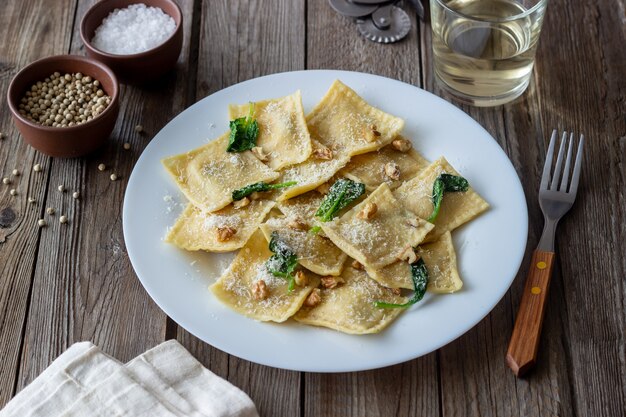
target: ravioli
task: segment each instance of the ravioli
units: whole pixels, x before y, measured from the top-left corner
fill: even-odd
[[[400,205],[393,195],[387,184],[383,183],[368,197],[342,216],[330,222],[320,224],[326,235],[339,247],[369,269],[380,269],[398,260],[407,248],[417,246],[434,226],[414,214]],[[359,219],[359,213],[369,204],[375,204],[377,208],[376,214],[369,220]]]
[[[252,200],[248,206],[237,209],[231,205],[216,212],[211,213],[205,212],[191,204],[186,207],[166,236],[165,241],[183,249],[191,251],[203,250],[211,252],[229,252],[243,247],[250,237],[258,228],[272,208],[275,206],[275,202],[267,200]],[[220,228],[232,228],[236,233],[226,241],[220,242],[218,236]]]
[[[269,250],[268,244],[261,231],[257,230],[237,255],[230,266],[219,279],[210,288],[214,295],[231,309],[250,318],[261,321],[283,322],[298,311],[313,288],[318,285],[319,279],[309,272],[309,285],[302,287],[296,285],[293,291],[289,293],[287,280],[279,277],[274,277],[266,268],[265,263],[272,254]],[[255,298],[253,290],[254,286],[260,280],[264,280],[270,296],[261,300]]]
[[[281,172],[280,182],[296,181],[296,185],[282,189],[282,192],[278,198],[278,201],[283,201],[292,198],[310,191],[327,182],[342,168],[351,160],[348,156],[334,155],[332,159],[328,160],[320,160],[315,158],[311,158],[304,162],[287,168]],[[322,147],[315,141],[313,141],[314,147]]]
[[[319,208],[324,197],[324,195],[316,191],[311,191],[306,193],[282,202],[278,203],[277,207],[286,217],[295,217],[300,219],[310,226],[314,226],[316,223],[314,219],[316,213]]]
[[[378,151],[355,156],[350,161],[339,173],[348,178],[365,184],[367,190],[371,191],[378,187],[383,182],[387,183],[392,190],[400,186],[402,182],[410,179],[416,176],[418,172],[427,167],[429,163],[426,159],[413,149],[411,149],[407,152],[401,152],[397,150],[391,145],[387,145]],[[386,174],[385,168],[389,164],[396,164],[399,171],[399,178],[395,179]]]
[[[267,240],[270,240],[272,232],[276,231],[284,242],[297,254],[298,262],[305,268],[319,275],[330,275],[335,276],[340,275],[347,256],[343,251],[336,246],[328,239],[317,234],[308,232],[308,225],[303,230],[290,227],[290,222],[294,220],[294,217],[285,217],[281,218],[271,218],[264,224],[260,227]]]
[[[405,303],[407,298],[393,293],[390,289],[381,286],[373,280],[369,278],[365,272],[347,266],[342,275],[345,283],[333,289],[321,288],[321,303],[314,307],[304,306],[294,315],[294,319],[299,322],[310,325],[326,327],[350,334],[361,334],[378,333],[402,313],[403,309],[396,308],[392,309],[379,308],[374,305],[375,300],[391,303]]]
[[[232,202],[232,192],[245,186],[260,181],[271,182],[278,178],[279,174],[261,163],[251,152],[233,153],[226,152],[229,135],[225,134],[217,139],[201,147],[183,154],[172,156],[162,160],[163,165],[172,176],[183,193],[197,207],[205,211],[212,212],[225,207]]]
[[[432,198],[433,183],[442,172],[454,175],[461,175],[446,161],[445,157],[440,157],[414,178],[406,182],[394,191],[394,195],[404,206],[421,218],[426,219],[431,215],[433,209]],[[489,205],[471,187],[465,192],[449,192],[444,194],[439,213],[434,222],[435,227],[426,239],[429,241],[434,241],[447,231],[451,231],[472,219],[488,209]]]
[[[452,293],[462,289],[463,283],[458,272],[457,266],[456,253],[453,244],[452,237],[450,232],[446,232],[440,236],[437,241],[419,246],[417,253],[424,261],[427,267],[429,274],[428,290],[437,293]]]
[[[370,105],[355,92],[337,79],[306,119],[311,137],[330,149],[337,155],[351,156],[374,151],[390,143],[400,133],[404,126],[404,121]]]
[[[462,289],[463,283],[458,273],[455,253],[450,232],[445,232],[437,241],[420,245],[417,249],[416,254],[423,259],[428,271],[429,279],[427,290],[436,293],[451,293]],[[378,270],[372,269],[365,269],[370,277],[386,287],[393,288],[413,289],[410,265],[405,261],[399,261]]]
[[[274,170],[280,170],[285,167],[305,161],[311,155],[312,147],[310,137],[306,123],[303,109],[300,90],[291,95],[280,98],[255,102],[253,117],[258,122],[259,132],[257,138],[257,144],[267,156],[267,165]],[[243,105],[229,105],[229,113],[231,120],[249,115],[249,104]]]

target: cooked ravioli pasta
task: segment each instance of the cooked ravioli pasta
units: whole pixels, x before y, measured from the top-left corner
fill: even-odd
[[[347,164],[350,158],[344,155],[337,155],[329,160],[320,160],[313,157],[302,163],[289,167],[281,172],[280,182],[297,181],[296,185],[284,189],[278,198],[279,201],[283,201],[315,189],[328,181],[342,168]],[[316,141],[313,141],[314,147],[318,146]]]
[[[434,180],[442,173],[446,173],[459,176],[458,172],[448,163],[444,157],[440,157],[415,177],[401,185],[393,194],[406,207],[420,217],[425,219],[429,217],[433,210],[432,197]],[[489,205],[471,187],[465,192],[451,192],[444,195],[439,214],[434,222],[435,227],[426,239],[429,241],[434,241],[447,231],[451,231],[472,219],[488,209]]]
[[[342,277],[346,282],[335,288],[321,290],[321,303],[314,307],[304,307],[295,314],[294,320],[310,325],[326,327],[351,334],[362,334],[377,333],[381,331],[401,313],[403,309],[382,309],[374,306],[374,301],[382,301],[390,303],[403,303],[407,301],[406,297],[394,294],[392,290],[381,286],[368,277],[366,273],[348,266],[344,270]]]
[[[428,291],[436,293],[450,293],[455,292],[461,289],[463,284],[457,270],[456,257],[450,232],[446,232],[440,236],[438,240],[430,243],[426,243],[419,246],[416,251],[417,255],[423,259],[429,274]],[[394,288],[413,289],[410,266],[407,261],[398,261],[381,269],[365,269],[369,276],[385,287]]]
[[[228,133],[201,147],[182,154],[163,159],[162,163],[170,173],[185,196],[196,206],[206,211],[215,211],[225,207],[232,202],[232,192],[247,185],[260,181],[271,182],[279,177],[278,173],[272,170],[258,160],[251,152],[233,153],[225,152],[228,141]]]
[[[351,156],[374,151],[390,143],[401,131],[404,125],[404,120],[388,114],[370,105],[351,89],[338,80],[336,80],[322,99],[306,118],[311,137],[330,149],[338,155]]]
[[[275,202],[267,200],[255,200],[246,206],[237,209],[231,205],[216,212],[209,213],[205,212],[191,204],[187,206],[167,235],[165,241],[183,249],[191,251],[202,250],[213,252],[227,252],[237,250],[244,246],[250,237],[258,228],[275,204]],[[220,231],[226,228],[230,228],[233,234],[229,239],[220,241]]]
[[[368,190],[372,191],[379,186],[383,182],[387,183],[392,190],[400,186],[402,182],[415,177],[418,173],[429,165],[428,161],[416,151],[412,149],[406,152],[401,152],[397,150],[389,144],[376,152],[367,153],[355,156],[350,161],[339,173],[348,178],[365,184]],[[390,167],[393,171],[394,164],[397,169],[398,177],[396,178],[388,172]]]
[[[272,254],[269,250],[268,244],[261,231],[257,230],[238,254],[230,266],[216,282],[210,288],[214,295],[230,308],[255,320],[266,321],[283,322],[293,315],[302,305],[308,295],[318,283],[317,277],[311,275],[309,285],[301,287],[296,285],[294,290],[290,292],[287,290],[288,284],[287,280],[272,275],[267,269],[265,263]],[[264,300],[256,298],[254,292],[255,285],[262,280],[269,294]]]
[[[407,247],[413,247],[419,244],[434,226],[420,218],[400,205],[393,196],[387,184],[383,183],[367,198],[342,216],[330,222],[321,224],[322,229],[332,241],[349,255],[370,269],[379,269],[398,260]],[[360,219],[360,214],[369,204],[375,204],[377,213],[370,219]]]
[[[304,161],[310,156],[312,149],[310,137],[304,115],[300,91],[281,98],[254,102],[254,117],[257,121],[259,128],[257,139],[257,146],[261,147],[262,151],[267,157],[267,163],[271,169],[278,170]],[[249,111],[249,104],[229,105],[229,113],[231,120],[241,117],[245,117]]]
[[[286,217],[280,218],[276,217],[268,220],[265,224],[261,225],[261,230],[269,242],[272,232],[277,232],[283,241],[297,254],[299,263],[308,270],[320,275],[331,275],[336,276],[340,274],[343,268],[347,255],[327,238],[323,237],[319,234],[310,233],[308,225],[296,217]]]

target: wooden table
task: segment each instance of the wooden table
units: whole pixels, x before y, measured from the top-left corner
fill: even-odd
[[[184,15],[185,42],[176,72],[151,88],[122,87],[120,117],[108,145],[91,157],[72,160],[51,159],[23,144],[11,121],[6,105],[0,106],[0,130],[7,136],[0,144],[0,176],[7,176],[14,167],[23,173],[12,186],[0,186],[0,407],[32,380],[59,354],[75,341],[90,340],[123,362],[167,339],[176,338],[206,366],[250,394],[262,416],[612,416],[626,416],[626,115],[625,0],[600,0],[589,2],[551,1],[540,42],[533,81],[524,96],[512,105],[483,109],[459,105],[491,133],[512,160],[525,188],[530,218],[528,253],[513,286],[492,312],[471,331],[440,350],[410,362],[374,371],[338,374],[299,373],[260,366],[223,353],[192,336],[165,315],[146,294],[129,263],[122,232],[121,215],[125,186],[135,162],[148,142],[172,118],[199,99],[230,85],[260,75],[293,70],[331,68],[368,72],[395,78],[443,95],[433,80],[430,27],[414,19],[410,36],[399,44],[384,46],[364,40],[350,21],[335,14],[325,0],[180,0]],[[516,379],[505,365],[504,357],[523,287],[531,249],[535,247],[543,225],[536,195],[548,134],[554,128],[583,132],[588,139],[578,202],[559,227],[557,257],[537,369],[525,379]],[[0,11],[0,92],[4,94],[13,75],[30,61],[53,54],[84,53],[77,26],[93,0],[5,0]],[[54,222],[40,230],[36,223],[48,206],[70,217],[69,226]],[[83,193],[78,202],[57,190],[59,184]],[[122,177],[118,182],[109,181],[111,171]],[[146,134],[133,131],[136,124],[143,124]],[[98,172],[100,162],[110,167],[110,172]],[[32,172],[35,163],[43,165],[43,172]],[[130,152],[122,149],[124,141],[133,144]],[[8,194],[13,186],[20,191],[18,197]],[[38,200],[28,205],[27,195]]]

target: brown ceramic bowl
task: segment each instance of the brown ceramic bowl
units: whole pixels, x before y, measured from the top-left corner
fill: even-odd
[[[7,94],[7,99],[14,123],[23,137],[24,141],[36,149],[50,156],[57,157],[76,157],[88,154],[102,145],[109,136],[115,125],[119,110],[118,100],[119,86],[115,75],[111,69],[99,62],[85,57],[69,55],[61,55],[40,59],[23,68],[11,81]],[[111,97],[111,102],[102,113],[90,121],[71,127],[51,127],[38,124],[27,119],[19,113],[19,104],[28,89],[34,84],[50,76],[56,71],[63,73],[74,73],[79,72],[99,81],[105,93]]]
[[[183,15],[178,5],[173,0],[103,0],[95,3],[85,14],[80,24],[80,36],[86,48],[87,55],[104,63],[114,71],[122,83],[143,84],[156,80],[172,69],[175,65],[181,52],[183,40]],[[124,55],[111,54],[95,48],[91,42],[96,30],[113,9],[125,8],[136,3],[142,3],[148,6],[158,7],[174,19],[176,26],[174,33],[162,44],[150,50],[136,54]]]

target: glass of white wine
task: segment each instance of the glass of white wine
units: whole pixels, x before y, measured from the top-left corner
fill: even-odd
[[[444,89],[463,102],[477,106],[494,106],[509,102],[520,96],[527,88],[532,74],[537,44],[548,0],[430,0],[431,9],[432,41],[436,79]]]

